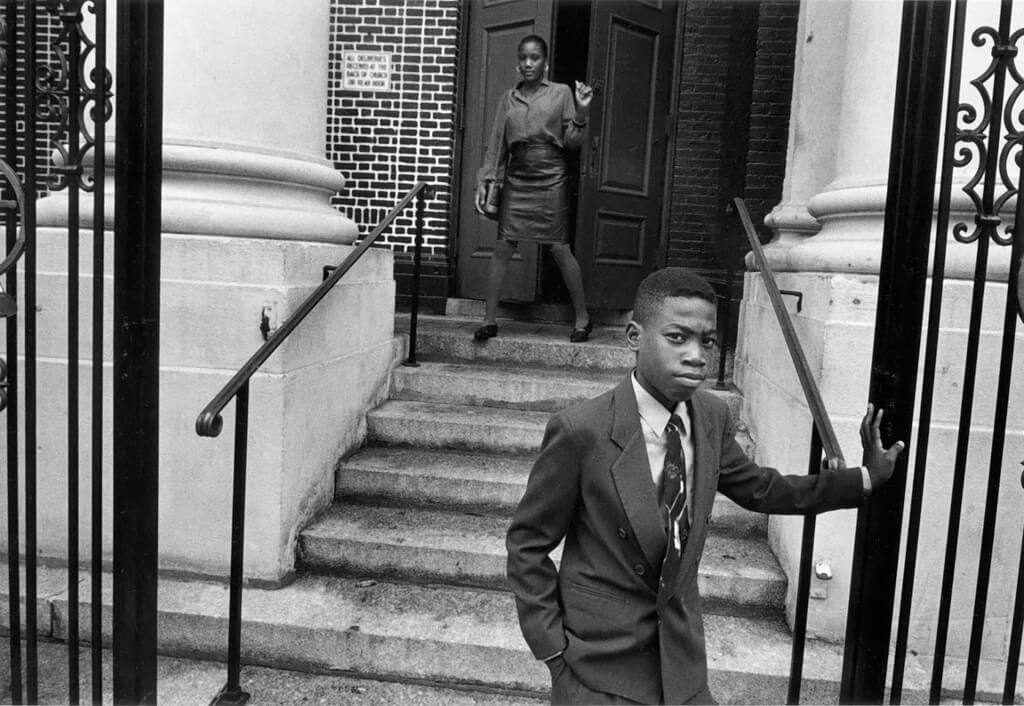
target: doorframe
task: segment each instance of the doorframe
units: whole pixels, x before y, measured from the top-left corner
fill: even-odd
[[[449,225],[448,242],[448,297],[457,296],[459,241],[461,237],[458,226],[458,216],[461,206],[461,175],[465,134],[465,108],[464,104],[466,92],[470,15],[475,0],[459,0],[459,10],[456,73],[453,124],[453,147],[455,154],[452,161],[451,184],[448,218]],[[660,231],[655,260],[655,269],[662,269],[667,262],[672,196],[672,175],[674,170],[681,66],[683,55],[683,38],[688,0],[678,0],[677,8],[670,93],[671,111],[665,118],[668,123],[666,131],[666,157],[664,167],[665,175],[663,187]],[[591,0],[596,3],[602,0]]]
[[[461,172],[463,164],[463,150],[465,134],[465,104],[467,75],[470,15],[472,10],[473,0],[460,0],[458,5],[456,78],[455,87],[453,124],[453,141],[454,157],[451,162],[448,225],[447,263],[448,267],[448,297],[454,297],[457,293],[459,258],[459,215],[461,207]]]
[[[666,136],[666,157],[664,166],[665,174],[663,188],[661,222],[659,240],[655,260],[655,269],[664,268],[667,262],[668,249],[670,241],[670,232],[673,178],[676,154],[675,150],[677,129],[679,93],[679,86],[683,56],[683,41],[685,26],[686,10],[689,3],[685,0],[680,0],[677,4],[677,14],[674,41],[670,101],[671,110],[666,119],[669,123]]]

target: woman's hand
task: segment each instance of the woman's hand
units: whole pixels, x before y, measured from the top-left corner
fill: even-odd
[[[486,196],[486,184],[478,184],[475,191],[474,203],[476,211],[481,215],[484,215],[484,207]]]
[[[579,110],[586,111],[589,109],[593,95],[593,88],[590,86],[579,81],[575,81],[575,99]]]

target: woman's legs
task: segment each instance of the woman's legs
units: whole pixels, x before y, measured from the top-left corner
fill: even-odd
[[[575,318],[574,328],[583,330],[591,321],[587,310],[581,270],[577,261],[567,243],[550,244],[550,251],[557,264],[568,289],[574,310]]]
[[[487,284],[484,325],[496,324],[496,316],[498,303],[508,264],[516,248],[507,241],[499,239],[495,244],[489,267]]]

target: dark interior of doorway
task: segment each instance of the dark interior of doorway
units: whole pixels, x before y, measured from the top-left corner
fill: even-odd
[[[556,0],[554,7],[554,33],[552,37],[550,75],[551,80],[573,87],[575,79],[590,83],[592,77],[588,76],[589,42],[592,0]],[[560,304],[569,302],[568,292],[558,269],[547,249],[543,247],[540,266],[540,285],[539,300],[545,304]],[[580,167],[580,151],[570,151],[566,154],[570,209],[569,220],[571,240],[575,240],[576,208]]]

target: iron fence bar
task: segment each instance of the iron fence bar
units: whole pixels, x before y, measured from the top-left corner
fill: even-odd
[[[103,515],[103,372],[104,342],[105,204],[104,196],[106,163],[105,154],[107,106],[106,0],[93,0],[95,19],[95,42],[93,120],[94,139],[93,156],[93,214],[92,363],[91,452],[91,563],[91,622],[90,631],[92,700],[94,704],[102,704],[103,690],[102,611],[102,607]]]
[[[1016,591],[1010,637],[1008,647],[1008,655],[1002,700],[1002,704],[1015,704],[1015,699],[1017,676],[1021,656],[1022,638],[1024,631],[1024,532],[1022,532],[1021,547],[1018,570]],[[1024,486],[1024,473],[1022,473],[1020,485]]]
[[[243,365],[231,379],[204,408],[196,420],[197,435],[212,437],[218,436],[222,428],[220,413],[241,388],[326,295],[351,268],[401,212],[427,185],[421,181],[415,185],[392,209],[378,225],[331,273],[299,306],[296,310]]]
[[[117,84],[115,186],[114,299],[114,409],[113,444],[114,472],[113,607],[113,699],[116,704],[156,704],[157,691],[157,554],[159,495],[159,360],[162,145],[162,94],[164,9],[162,0],[123,0],[117,3]]]
[[[425,199],[427,195],[425,189],[420,191],[417,196],[415,224],[413,284],[411,294],[409,354],[403,365],[410,367],[419,367],[416,358],[416,350],[420,289]]]
[[[244,532],[246,497],[247,447],[249,407],[249,381],[247,380],[239,390],[235,398],[236,402],[232,502],[232,525],[229,594],[228,659],[226,684],[213,700],[211,704],[245,704],[251,696],[240,688],[241,657],[241,642]]]
[[[798,585],[794,621],[790,674],[787,700],[787,704],[799,704],[802,681],[808,611],[816,521],[816,515],[806,515],[804,520],[801,543],[801,553],[798,574]],[[808,475],[819,475],[823,449],[820,435],[816,426],[812,424],[808,469]]]
[[[964,687],[964,703],[973,703],[976,691],[991,569],[1000,489],[1002,476],[1001,472],[1005,442],[1017,321],[1017,301],[1016,282],[1013,263],[1017,263],[1024,252],[1024,238],[1016,228],[1016,223],[1024,224],[1024,204],[1019,198],[1016,205],[1011,256],[1011,265],[1006,294],[1004,314],[1002,346],[997,386],[988,482],[979,555],[980,557]],[[1018,195],[1024,179],[1024,169],[1018,176]]]
[[[948,0],[925,2],[905,1],[903,7],[886,203],[879,273],[878,299],[873,346],[869,400],[885,412],[881,428],[885,447],[899,439],[910,441],[912,429],[934,203],[935,176],[941,135],[942,90],[934,90],[944,81],[950,9]],[[899,558],[907,464],[905,455],[899,456],[892,480],[874,491],[858,515],[839,703],[881,703],[884,696]]]
[[[76,25],[81,22],[81,15],[71,4],[60,13],[68,46],[67,96],[68,188],[68,277],[67,303],[68,307],[67,374],[68,405],[67,430],[68,455],[67,494],[68,635],[67,639],[69,704],[78,704],[80,700],[79,667],[79,487],[80,483],[79,404],[79,312],[80,203],[79,182],[74,176],[74,170],[80,163],[80,87],[78,67],[81,61],[81,48]]]
[[[10,700],[14,704],[22,704],[22,641],[20,599],[21,590],[20,573],[20,513],[18,408],[18,318],[13,315],[6,320],[6,353],[8,358],[6,423],[7,443],[7,530]],[[4,166],[9,185],[7,189],[15,195],[20,188],[17,173],[9,166],[17,164],[17,121],[11,118],[16,114],[17,106],[16,76],[17,58],[17,6],[13,0],[4,3],[5,101],[6,128],[5,133],[5,158],[11,163]],[[19,240],[18,216],[23,214],[23,206],[19,203],[18,212],[8,212],[6,219],[6,247],[10,254]],[[6,271],[5,289],[14,297],[17,293],[17,268],[13,266]]]
[[[36,341],[36,218],[37,176],[35,154],[37,138],[36,123],[37,114],[36,85],[37,66],[36,57],[36,6],[34,2],[26,2],[25,23],[25,129],[23,135],[25,150],[25,161],[24,165],[26,201],[22,222],[26,235],[24,291],[24,336],[25,340],[24,383],[25,427],[24,437],[25,473],[24,485],[25,521],[25,606],[36,606],[38,597],[37,580],[37,434],[36,401],[37,388],[36,371],[37,346]],[[36,610],[25,609],[26,655],[26,699],[28,703],[38,703],[38,655]]]
[[[956,126],[959,102],[966,14],[966,0],[957,0],[954,6],[953,31],[942,154],[940,186],[927,325],[915,459],[903,566],[904,570],[900,599],[893,659],[893,675],[890,690],[890,704],[901,704],[916,567],[927,466],[940,323],[941,317],[953,171],[953,153],[957,135]]]
[[[986,107],[989,114],[988,145],[985,153],[983,194],[975,220],[978,230],[976,259],[964,370],[957,444],[954,461],[954,469],[945,559],[939,598],[939,611],[935,650],[930,688],[930,699],[936,703],[941,696],[946,651],[961,518],[971,420],[972,420],[978,356],[980,347],[980,330],[986,283],[986,277],[990,239],[996,234],[1000,220],[994,201],[999,162],[1004,92],[1007,69],[1006,60],[1016,50],[1007,45],[1009,35],[1012,4],[1010,0],[1001,0],[998,36],[992,49],[993,63],[982,79],[993,73],[991,103]],[[965,701],[969,700],[965,681]],[[979,576],[982,572],[983,561],[979,565]],[[979,86],[981,78],[971,82]]]

